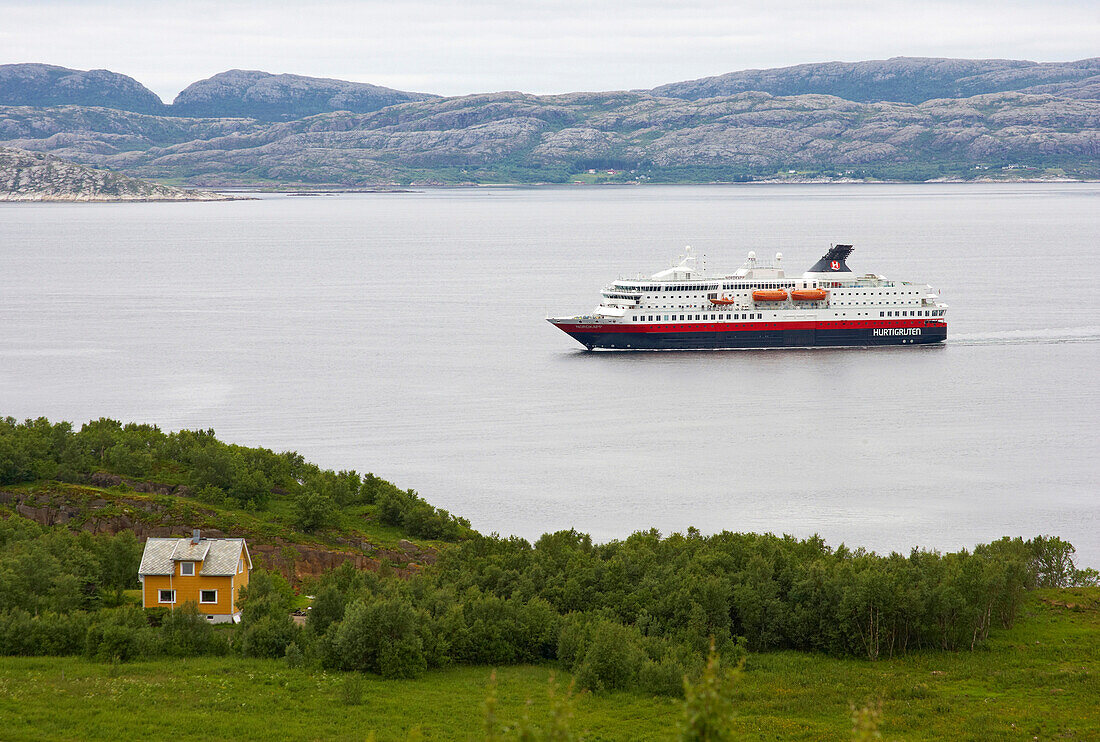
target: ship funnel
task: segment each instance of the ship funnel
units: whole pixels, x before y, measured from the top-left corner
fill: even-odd
[[[836,273],[851,272],[850,268],[845,264],[846,259],[851,253],[853,249],[853,245],[833,245],[829,250],[809,271],[811,273]]]

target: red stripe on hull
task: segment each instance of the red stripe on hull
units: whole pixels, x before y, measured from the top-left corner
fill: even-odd
[[[780,322],[758,321],[729,323],[713,322],[679,323],[635,323],[631,324],[611,323],[578,323],[552,322],[555,326],[566,332],[633,333],[680,333],[757,331],[772,330],[825,329],[867,329],[939,328],[946,327],[946,321],[939,320],[909,319],[905,320],[803,321],[788,321]]]

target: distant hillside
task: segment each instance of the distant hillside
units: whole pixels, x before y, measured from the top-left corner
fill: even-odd
[[[99,106],[143,113],[164,113],[165,106],[158,96],[133,78],[106,70],[83,71],[43,64],[0,64],[0,104],[14,106],[49,106],[66,105]]]
[[[230,70],[191,84],[177,96],[172,105],[165,105],[156,94],[132,78],[106,70],[83,71],[42,64],[0,64],[0,105],[43,107],[74,105],[171,116],[229,118],[253,118],[266,121],[297,119],[316,114],[343,110],[364,114],[397,103],[424,100],[435,96],[396,90],[365,83],[245,70]]]
[[[0,147],[0,201],[138,201],[229,200],[227,196],[209,192],[185,190],[135,179],[113,172],[70,163],[53,156]]]
[[[505,93],[404,103],[366,114],[326,113],[296,121],[264,124],[242,119],[181,119],[77,108],[0,108],[0,144],[54,152],[77,161],[152,179],[181,179],[196,185],[310,183],[355,186],[399,182],[568,182],[591,171],[604,178],[689,182],[792,177],[927,179],[941,177],[972,177],[1036,175],[1057,167],[1055,175],[1100,176],[1100,101],[1011,92],[922,103],[857,103],[823,95],[780,97],[758,92],[694,101],[623,92],[539,96]]]
[[[959,98],[992,93],[1022,90],[1036,86],[1060,85],[1059,91],[1070,90],[1088,80],[1093,97],[1100,81],[1100,57],[1064,63],[1039,63],[1017,60],[982,60],[896,57],[891,59],[851,63],[835,62],[809,64],[773,69],[739,71],[712,77],[663,85],[650,91],[656,95],[694,100],[757,91],[784,96],[811,94],[830,95],[858,102],[896,101],[915,104],[937,98]],[[1041,92],[1056,92],[1049,88]]]
[[[368,113],[396,103],[423,100],[434,96],[400,91],[374,85],[337,80],[244,70],[230,70],[190,85],[177,96],[171,108],[171,113],[176,115],[202,117],[247,117],[270,121],[296,119],[320,113],[345,110],[357,113]]]
[[[1069,63],[899,58],[879,62],[829,63],[740,73],[664,86],[653,91],[619,91],[539,96],[510,92],[444,98],[334,80],[234,70],[191,85],[160,114],[142,114],[101,105],[0,106],[0,145],[42,152],[139,178],[180,181],[201,187],[322,185],[359,187],[398,183],[603,182],[883,179],[917,181],[945,179],[1100,178],[1100,58]]]

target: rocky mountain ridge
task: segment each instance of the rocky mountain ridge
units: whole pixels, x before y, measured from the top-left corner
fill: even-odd
[[[920,104],[860,103],[819,95],[780,97],[755,92],[695,101],[655,97],[645,92],[544,96],[507,93],[404,103],[366,114],[330,113],[277,124],[238,119],[181,119],[75,107],[40,109],[0,107],[0,145],[53,152],[75,161],[150,179],[179,178],[196,185],[308,183],[356,186],[398,182],[566,182],[589,170],[660,180],[722,180],[755,178],[790,169],[838,176],[925,179],[958,173],[983,173],[994,167],[1055,167],[1094,178],[1100,158],[1100,101],[1018,93],[993,94],[964,99],[937,99]]]
[[[315,185],[352,187],[415,183],[662,181],[693,182],[774,179],[899,179],[1098,178],[1100,167],[1100,59],[1046,65],[1008,60],[936,60],[900,58],[879,62],[809,65],[681,83],[648,91],[621,91],[540,96],[509,92],[444,98],[425,96],[366,111],[325,111],[287,120],[208,116],[221,106],[273,104],[264,115],[277,118],[282,111],[380,104],[387,89],[269,73],[231,71],[192,86],[180,96],[196,116],[134,113],[103,106],[0,106],[0,145],[55,154],[76,162],[149,179],[169,179],[204,187]],[[845,91],[854,97],[875,98],[905,88],[917,102],[861,101],[815,92],[782,95],[764,91],[720,92],[722,85]],[[1025,88],[957,97],[940,95],[1015,86]]]
[[[788,96],[812,94],[830,95],[857,102],[875,102],[890,101],[915,104],[938,98],[961,98],[1012,91],[1059,94],[1064,96],[1097,98],[1100,91],[1100,57],[1069,62],[1041,63],[1020,60],[895,57],[887,60],[815,63],[773,69],[747,70],[660,86],[650,91],[654,95],[692,100],[729,96],[752,91]]]
[[[339,80],[245,70],[230,70],[190,85],[175,98],[171,107],[171,114],[192,117],[246,117],[269,121],[296,119],[321,113],[346,110],[355,113],[367,113],[393,104],[437,97],[425,94],[400,91],[370,84],[349,82]]]
[[[343,111],[366,113],[397,103],[422,100],[439,96],[402,91],[365,83],[250,70],[229,70],[191,84],[177,95],[172,104],[167,105],[154,93],[133,78],[106,70],[83,71],[42,64],[26,63],[0,65],[0,105],[46,107],[64,105],[86,106],[165,116],[223,118],[243,117],[266,121],[291,120],[324,112]]]
[[[76,70],[52,65],[27,63],[0,65],[0,104],[19,106],[44,106],[67,105],[98,106],[143,113],[164,113],[165,106],[158,96],[133,78],[107,70]]]

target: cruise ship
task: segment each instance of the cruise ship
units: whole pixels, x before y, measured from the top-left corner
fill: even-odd
[[[741,268],[729,275],[711,275],[697,265],[697,257],[689,246],[672,267],[646,278],[616,281],[602,291],[600,304],[589,315],[546,319],[588,349],[645,350],[922,345],[944,342],[947,336],[946,306],[930,285],[890,279],[873,273],[857,275],[846,265],[853,245],[835,245],[801,277],[788,277],[782,267],[782,253],[767,265],[751,251]]]

